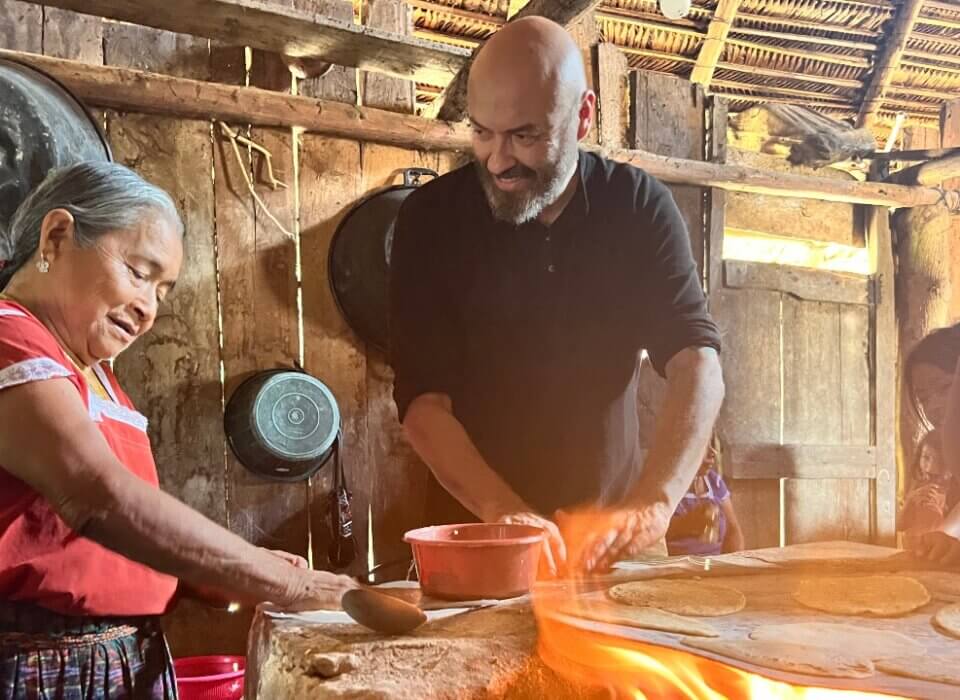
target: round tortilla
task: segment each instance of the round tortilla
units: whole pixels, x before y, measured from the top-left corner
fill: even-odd
[[[842,651],[780,641],[715,639],[684,639],[683,643],[687,646],[762,667],[809,675],[839,678],[865,678],[874,675],[874,664],[868,657],[849,651]]]
[[[960,656],[942,656],[920,655],[902,657],[898,659],[885,659],[876,663],[876,667],[879,671],[892,675],[954,685],[960,685]]]
[[[651,607],[636,607],[599,602],[566,606],[560,611],[570,615],[606,623],[654,630],[691,636],[708,637],[717,637],[720,633],[712,626],[705,622]]]
[[[749,635],[751,639],[775,642],[779,641],[812,646],[833,650],[834,652],[847,651],[876,661],[882,659],[924,653],[924,647],[912,638],[897,632],[839,623],[817,622],[766,625],[756,628]]]
[[[907,614],[930,602],[930,596],[925,587],[916,580],[905,576],[889,575],[872,575],[868,576],[828,577],[803,580],[793,595],[796,601],[804,606],[832,614],[886,617],[893,617]]]
[[[619,603],[632,606],[656,608],[680,615],[697,616],[718,616],[736,613],[745,608],[746,600],[744,594],[734,588],[692,580],[660,580],[628,582],[614,586],[608,591],[609,597]]]
[[[948,636],[960,639],[960,604],[952,604],[944,607],[937,611],[933,618],[934,628]]]

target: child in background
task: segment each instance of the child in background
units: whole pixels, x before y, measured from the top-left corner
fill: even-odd
[[[945,516],[958,501],[957,482],[946,469],[942,456],[940,430],[931,430],[919,442],[908,479],[908,490],[899,518],[899,529],[905,533],[905,544],[909,547],[924,533],[939,528]]]
[[[721,468],[721,448],[719,437],[714,433],[700,469],[689,490],[681,500],[674,514],[666,536],[669,555],[690,555],[707,556],[742,550],[744,546],[743,534],[736,516],[728,489],[719,472]]]

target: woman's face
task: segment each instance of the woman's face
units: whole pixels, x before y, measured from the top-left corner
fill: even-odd
[[[953,379],[953,375],[933,365],[927,364],[917,364],[912,371],[912,382],[917,402],[923,413],[933,426],[937,428],[941,427],[945,418],[948,396]]]
[[[72,232],[72,217],[59,209],[69,218],[69,226],[58,245],[52,247],[48,242],[44,247],[50,267],[46,276],[55,296],[56,317],[52,320],[62,340],[81,362],[91,364],[115,357],[151,328],[155,321],[159,305],[172,289],[180,272],[183,252],[179,231],[167,217],[147,211],[136,226],[101,235],[92,246],[83,248],[76,245]]]
[[[938,451],[929,444],[925,444],[921,450],[919,461],[919,469],[924,479],[928,479],[940,476],[943,472],[943,468]]]

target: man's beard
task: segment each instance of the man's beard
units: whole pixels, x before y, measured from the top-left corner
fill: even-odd
[[[536,219],[549,206],[557,201],[566,188],[579,156],[578,148],[575,141],[572,146],[561,147],[559,155],[539,169],[532,169],[519,163],[499,175],[506,177],[521,177],[526,179],[532,184],[527,190],[515,192],[504,191],[497,187],[494,177],[481,162],[475,161],[480,181],[494,218],[515,225],[520,225]]]

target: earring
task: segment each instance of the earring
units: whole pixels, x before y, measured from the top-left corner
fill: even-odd
[[[39,260],[36,264],[37,269],[41,274],[45,274],[49,272],[50,265],[48,261],[41,257],[40,262]]]

